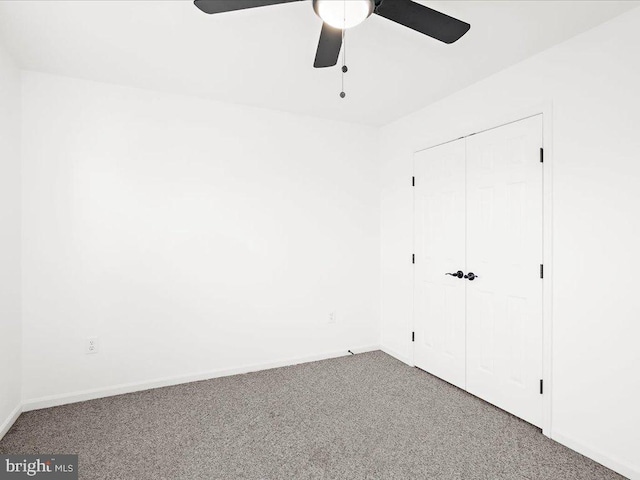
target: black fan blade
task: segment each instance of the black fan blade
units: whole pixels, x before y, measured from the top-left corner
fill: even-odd
[[[410,0],[383,0],[381,4],[376,8],[375,13],[390,20],[429,36],[448,44],[453,43],[463,36],[470,28],[470,24],[459,20]]]
[[[194,3],[200,10],[208,14],[222,13],[227,12],[251,8],[295,2],[300,0],[195,0]]]
[[[342,40],[343,34],[342,30],[332,27],[325,23],[323,23],[321,34],[314,64],[314,68],[321,68],[333,66],[337,63],[342,45]]]

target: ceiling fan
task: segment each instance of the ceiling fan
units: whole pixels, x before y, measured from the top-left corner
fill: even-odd
[[[338,60],[343,40],[343,31],[361,23],[374,13],[395,22],[448,44],[455,42],[470,29],[470,24],[459,20],[410,0],[312,0],[314,10],[323,21],[314,67],[319,68],[334,66]],[[202,11],[209,14],[221,13],[257,7],[296,2],[306,0],[194,0],[195,5]]]

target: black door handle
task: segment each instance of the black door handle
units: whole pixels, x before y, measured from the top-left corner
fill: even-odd
[[[464,278],[469,279],[471,281],[472,281],[476,278],[479,278],[479,276],[474,274],[473,272],[470,272],[466,275],[464,275]]]
[[[444,275],[448,275],[453,276],[459,278],[463,278],[464,274],[463,272],[459,270],[455,273],[447,273]]]

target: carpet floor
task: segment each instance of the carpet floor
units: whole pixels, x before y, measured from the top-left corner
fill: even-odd
[[[540,430],[435,377],[400,362],[380,351],[134,393],[24,413],[0,443],[0,454],[78,454],[80,478],[119,480],[169,479],[173,480],[388,479],[584,480],[624,478],[542,435]]]

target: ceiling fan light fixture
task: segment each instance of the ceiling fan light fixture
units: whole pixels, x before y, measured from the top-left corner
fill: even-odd
[[[339,29],[348,29],[357,26],[369,17],[374,12],[374,0],[313,0],[313,4],[315,12],[324,22],[333,27]]]

